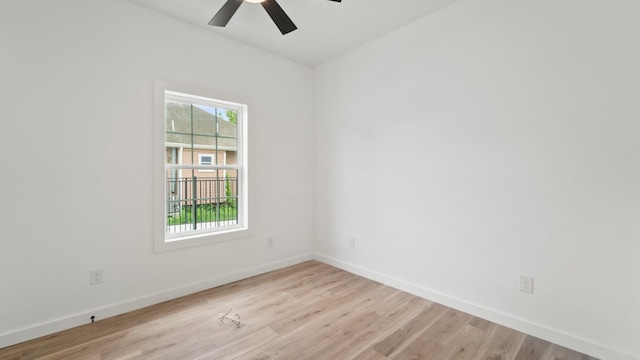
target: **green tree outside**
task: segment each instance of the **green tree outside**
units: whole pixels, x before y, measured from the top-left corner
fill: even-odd
[[[228,118],[230,123],[238,125],[237,124],[237,112],[232,110],[226,110],[227,119]]]

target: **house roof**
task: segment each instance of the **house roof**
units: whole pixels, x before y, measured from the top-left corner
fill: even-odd
[[[166,133],[165,142],[174,146],[178,146],[191,147],[192,140],[191,139],[193,132],[193,147],[198,148],[215,149],[231,151],[236,151],[236,133],[237,129],[236,125],[231,123],[223,118],[212,114],[196,106],[192,106],[189,104],[167,101],[166,104]]]

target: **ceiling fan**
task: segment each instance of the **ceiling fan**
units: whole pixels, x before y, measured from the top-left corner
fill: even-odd
[[[296,25],[292,21],[275,0],[246,0],[247,1],[253,3],[260,3],[272,19],[283,35],[284,35],[297,29]],[[235,13],[239,7],[245,0],[231,0],[227,0],[225,4],[222,7],[210,21],[208,24],[214,26],[225,27],[231,18]],[[341,0],[328,0],[335,2],[341,2]]]

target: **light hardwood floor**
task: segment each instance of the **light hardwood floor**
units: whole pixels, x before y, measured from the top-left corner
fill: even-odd
[[[0,360],[47,359],[76,359],[81,360],[124,359],[332,359],[413,359],[570,360],[589,360],[593,358],[524,334],[315,261],[304,263],[139,310],[79,327],[0,350]]]

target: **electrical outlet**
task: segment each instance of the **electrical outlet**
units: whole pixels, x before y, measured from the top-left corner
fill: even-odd
[[[534,282],[533,284],[534,279],[531,277],[521,275],[520,278],[520,291],[523,292],[531,294],[535,293],[534,292]]]
[[[354,249],[355,249],[356,244],[355,246],[355,243],[356,239],[354,238],[349,238],[349,248]]]
[[[97,285],[102,283],[103,281],[103,269],[92,269],[94,270],[90,270],[90,285]]]
[[[268,237],[267,240],[267,247],[272,248],[270,247],[274,247],[274,238],[272,237]]]

